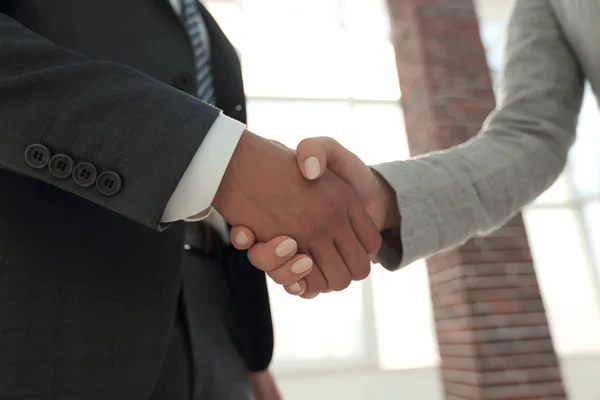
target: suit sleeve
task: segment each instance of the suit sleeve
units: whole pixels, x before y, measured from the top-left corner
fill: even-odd
[[[171,196],[210,128],[219,114],[218,110],[192,97],[124,65],[112,62],[93,61],[80,54],[60,47],[32,32],[4,14],[0,14],[0,168],[42,181],[102,206],[146,226],[162,230],[160,219]],[[81,173],[81,179],[75,179],[75,172]]]
[[[446,249],[457,246],[477,234],[486,234],[498,227],[552,185],[564,168],[569,150],[574,141],[577,122],[583,96],[584,78],[579,62],[562,29],[549,0],[517,0],[510,20],[505,59],[497,106],[478,136],[465,144],[452,149],[405,161],[384,164],[374,167],[390,184],[396,192],[401,216],[402,257],[385,246],[379,260],[390,270]]]

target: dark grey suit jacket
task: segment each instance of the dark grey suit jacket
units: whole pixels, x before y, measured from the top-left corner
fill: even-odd
[[[219,111],[188,95],[195,91],[193,55],[183,27],[166,0],[0,0],[0,399],[145,399],[152,390],[164,358],[180,288],[179,264],[185,227],[183,222],[161,227],[159,221],[166,203]],[[227,249],[221,254],[236,309],[234,340],[252,370],[267,367],[272,353],[272,332],[264,275],[252,268],[243,254]],[[211,39],[217,105],[228,115],[244,122],[246,116],[240,66],[234,50],[206,10],[202,9]]]

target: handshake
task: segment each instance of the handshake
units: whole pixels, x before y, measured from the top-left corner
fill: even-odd
[[[400,216],[394,192],[387,182],[363,163],[358,157],[330,138],[306,139],[299,144],[296,152],[276,142],[265,139],[246,131],[241,138],[214,199],[213,206],[233,227],[231,234],[232,242],[237,249],[249,249],[248,256],[254,266],[267,272],[274,281],[285,286],[289,293],[312,299],[322,292],[343,290],[354,280],[361,280],[369,276],[371,256],[380,249],[382,241],[380,232],[385,229],[399,226]]]

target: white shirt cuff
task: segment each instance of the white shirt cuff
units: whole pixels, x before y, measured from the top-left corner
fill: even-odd
[[[211,205],[229,163],[240,138],[246,127],[245,125],[221,113],[210,128],[197,152],[192,159],[167,205],[161,221],[165,223],[181,220],[197,221],[206,218],[210,213],[212,209]]]

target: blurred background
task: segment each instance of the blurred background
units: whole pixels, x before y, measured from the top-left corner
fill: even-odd
[[[390,25],[385,0],[204,0],[206,4],[236,47],[241,57],[248,98],[249,129],[293,147],[303,138],[311,136],[332,136],[369,164],[408,157],[394,51],[390,38]],[[270,285],[276,337],[275,359],[273,367],[286,399],[326,399],[367,400],[401,398],[438,400],[443,398],[438,368],[439,360],[426,267],[422,260],[392,274],[375,264],[370,278],[342,293],[323,296],[310,302],[287,295],[280,286]],[[600,162],[598,158],[600,117],[595,99],[588,89],[579,123],[578,137],[566,170],[553,187],[525,210],[526,225],[556,351],[560,359],[564,383],[572,400],[595,400],[600,396],[600,369],[600,226],[589,221],[600,221]],[[511,0],[480,0],[476,3],[482,37],[492,75],[495,80],[503,59],[504,33],[511,6]]]

